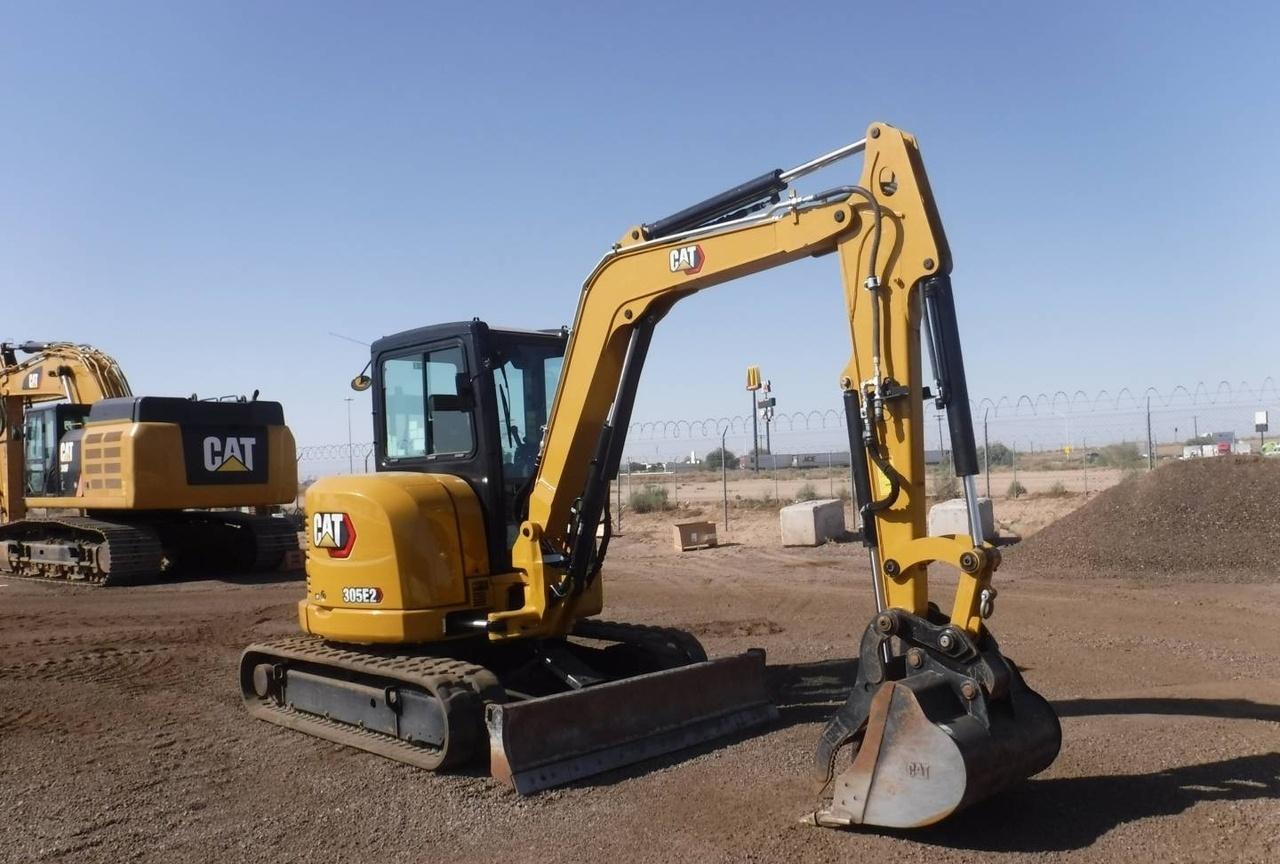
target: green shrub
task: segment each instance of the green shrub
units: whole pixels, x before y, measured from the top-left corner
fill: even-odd
[[[729,470],[733,470],[738,468],[738,459],[732,450],[717,448],[707,454],[704,461],[704,465],[710,470],[718,471],[722,470],[722,465]]]
[[[1061,481],[1056,481],[1045,491],[1044,496],[1047,497],[1059,498],[1067,496],[1068,493],[1066,488]]]
[[[992,442],[987,449],[987,456],[990,465],[997,466],[1008,466],[1013,464],[1014,455],[1012,450],[1006,445],[1000,442]]]
[[[806,482],[799,488],[794,497],[795,502],[815,500],[819,498],[819,493],[815,486],[811,483]]]
[[[958,479],[952,474],[950,465],[945,459],[935,468],[934,489],[934,500],[943,501],[958,498],[960,494]]]
[[[667,490],[663,487],[655,485],[646,485],[639,490],[633,491],[629,497],[629,506],[635,513],[645,513],[670,509]]]
[[[1135,468],[1141,465],[1143,458],[1137,443],[1108,444],[1098,451],[1098,464],[1125,469]]]
[[[1018,481],[1014,480],[1009,485],[1007,491],[1007,496],[1011,498],[1017,498],[1027,494],[1027,489]]]

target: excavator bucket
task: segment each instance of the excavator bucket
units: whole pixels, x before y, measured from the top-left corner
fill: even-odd
[[[567,693],[519,702],[488,705],[486,718],[490,741],[491,774],[524,795],[733,734],[777,719],[777,708],[769,701],[764,681],[764,652],[754,651],[738,656],[696,663],[601,684]]]
[[[981,645],[968,645],[955,629],[935,627],[896,611],[885,618],[902,622],[891,631],[911,647],[905,654],[885,660],[878,640],[864,638],[858,678],[849,701],[828,726],[818,750],[817,773],[822,784],[823,804],[805,820],[824,827],[876,826],[909,829],[934,824],[968,805],[996,794],[1047,768],[1058,754],[1061,737],[1060,724],[1050,704],[1026,685],[1016,667],[999,653],[989,635]],[[952,636],[950,658],[933,657],[921,647],[939,630]],[[843,771],[835,772],[840,749],[851,745],[854,758]]]

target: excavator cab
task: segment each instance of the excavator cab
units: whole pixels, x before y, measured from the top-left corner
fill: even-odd
[[[90,405],[66,402],[59,402],[34,406],[27,410],[23,419],[24,463],[24,487],[26,496],[61,496],[74,494],[78,472],[75,467],[75,450],[79,436],[72,433],[83,427],[90,410]]]
[[[487,552],[492,568],[509,568],[511,549],[522,519],[521,513],[558,383],[568,336],[567,330],[538,331],[492,328],[477,319],[414,329],[380,339],[371,346],[375,470],[382,472],[415,472],[453,475],[465,481],[478,497],[484,517]]]

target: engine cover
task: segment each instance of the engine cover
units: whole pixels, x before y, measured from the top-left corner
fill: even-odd
[[[490,607],[489,569],[483,513],[477,497],[465,481],[450,475],[383,471],[375,474],[321,478],[308,489],[305,500],[307,532],[307,598],[299,603],[299,622],[306,632],[336,641],[368,643],[430,642],[448,638],[444,621],[449,613],[474,609],[482,617]]]

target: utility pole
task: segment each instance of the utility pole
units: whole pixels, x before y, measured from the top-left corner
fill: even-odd
[[[1198,432],[1198,415],[1193,415],[1193,438],[1198,440],[1199,437]],[[1148,398],[1148,405],[1149,403],[1149,396]]]
[[[353,474],[354,472],[352,433],[352,419],[351,410],[353,397],[346,397],[345,401],[347,405],[348,437],[349,474]]]
[[[752,446],[751,450],[753,463],[753,471],[758,474],[760,460],[758,430],[758,411],[756,407],[756,400],[754,392],[749,393],[751,400],[751,404],[752,428],[753,432],[752,437]]]
[[[1082,434],[1081,453],[1081,462],[1084,488],[1084,492],[1087,497],[1089,491],[1087,465],[1088,458],[1087,443],[1086,437]]]
[[[727,463],[725,447],[728,426],[722,431],[721,440],[720,459],[722,467],[722,488],[724,513],[725,529],[727,533],[729,529],[729,518],[727,488]]]
[[[764,420],[766,429],[766,445],[765,450],[771,457],[771,462],[776,476],[776,460],[773,456],[771,444],[771,422],[774,415],[774,407],[777,401],[771,394],[771,382],[766,380],[763,384],[762,389],[765,397],[757,402],[756,406]]]
[[[1156,448],[1151,442],[1151,397],[1147,396],[1147,471],[1156,471]]]
[[[984,440],[984,464],[986,492],[987,498],[991,499],[991,486],[989,456],[988,427],[988,422],[989,406],[984,412],[983,424]]]
[[[758,474],[759,470],[759,456],[758,419],[755,392],[761,388],[761,376],[759,366],[750,364],[747,368],[747,377],[746,388],[749,392],[751,403],[752,431],[751,455],[753,471]]]

